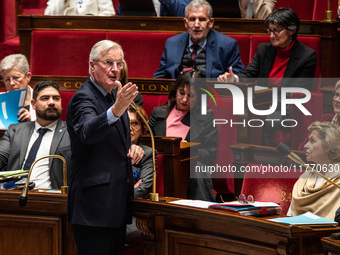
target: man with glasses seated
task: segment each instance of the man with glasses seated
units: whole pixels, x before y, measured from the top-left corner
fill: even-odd
[[[5,85],[7,91],[9,92],[17,90],[27,89],[27,92],[24,107],[18,111],[18,121],[23,122],[30,121],[34,121],[36,118],[35,110],[33,108],[31,104],[31,100],[33,95],[33,89],[28,85],[31,79],[32,75],[30,71],[29,65],[27,60],[25,56],[21,54],[14,54],[6,56],[4,59],[2,59],[0,68],[1,72],[2,80]]]
[[[170,38],[166,42],[164,51],[160,62],[160,66],[153,76],[153,78],[166,78],[175,79],[177,66],[184,66],[183,71],[193,69],[205,72],[207,78],[216,78],[220,75],[225,73],[231,66],[236,73],[242,72],[244,66],[240,58],[240,54],[237,41],[212,29],[214,22],[212,15],[212,7],[206,0],[193,0],[185,7],[185,12],[184,24],[188,31]]]

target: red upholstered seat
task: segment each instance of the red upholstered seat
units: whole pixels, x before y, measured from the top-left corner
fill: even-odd
[[[290,0],[277,0],[277,2],[275,6],[275,9],[277,9],[281,7],[291,8],[295,10],[300,20],[312,20],[314,7],[314,1],[316,0],[306,0],[302,1]]]
[[[169,95],[157,95],[143,94],[143,107],[149,117],[154,107],[157,107],[163,105],[167,102],[168,96]]]
[[[325,18],[325,12],[328,8],[328,1],[322,0],[314,0],[314,4],[313,15],[312,20],[324,20]],[[335,19],[336,19],[337,16],[338,0],[330,0],[330,8],[333,12],[333,14],[332,18]]]
[[[61,91],[60,93],[62,101],[62,112],[61,119],[65,121],[66,121],[66,113],[68,104],[72,97],[75,92],[71,91]]]
[[[129,71],[129,77],[146,78],[151,78],[158,68],[159,66],[163,51],[164,51],[165,41],[170,37],[176,35],[176,33],[161,33],[139,32],[130,33],[126,32],[107,32],[107,37],[106,39],[114,41],[120,44],[123,48],[126,62],[127,62]]]
[[[32,31],[31,62],[31,71],[33,75],[64,75],[85,76],[89,75],[89,54],[92,47],[95,43],[106,38],[106,32],[75,31]]]
[[[218,100],[216,106],[211,98],[209,98],[208,103],[208,108],[212,110],[214,115],[214,119],[225,119],[229,122],[225,125],[217,125],[218,131],[218,146],[216,162],[215,163],[222,167],[224,166],[227,167],[232,165],[233,153],[229,146],[237,143],[237,125],[233,125],[231,128],[230,122],[231,120],[235,122],[237,121],[237,117],[233,113],[233,99],[231,98],[221,97],[222,104],[221,106]],[[214,173],[212,176],[213,183],[215,191],[219,194],[234,194],[234,179],[233,173],[227,173],[221,172],[219,173]]]
[[[249,171],[245,173],[242,187],[241,194],[249,195],[253,195],[256,201],[268,202],[272,202],[279,203],[282,209],[281,214],[286,214],[289,208],[291,200],[291,194],[294,185],[297,180],[302,173],[293,169],[286,168],[284,173],[282,168],[278,167],[277,172],[271,173],[261,173],[265,170],[264,166],[255,164],[248,164],[247,169],[259,170],[259,173]]]
[[[16,35],[16,8],[15,1],[11,0],[2,0],[0,3],[0,59],[1,59],[10,54],[19,53],[19,39]]]
[[[245,67],[246,66],[247,66],[250,61],[249,57],[250,45],[250,39],[249,35],[227,35],[236,40],[237,40],[239,47],[241,60]]]

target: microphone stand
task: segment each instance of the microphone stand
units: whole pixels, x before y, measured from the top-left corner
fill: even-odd
[[[131,105],[132,107],[141,118],[144,124],[146,124],[146,125],[151,137],[152,148],[152,152],[153,170],[153,184],[152,193],[150,193],[150,200],[153,201],[159,201],[159,195],[160,194],[156,193],[156,172],[155,153],[155,148],[153,132],[152,132],[150,127],[148,123],[144,117],[141,113],[136,105],[136,103],[132,101]]]
[[[327,181],[335,186],[340,189],[340,185],[339,185],[325,176],[309,166],[310,165],[305,164],[304,162],[298,155],[291,151],[289,147],[282,143],[281,142],[277,147],[277,149],[280,145],[281,144],[281,146],[285,146],[288,150],[288,154],[283,152],[282,150],[278,149],[281,153],[286,154],[286,156],[296,163],[301,165],[312,172],[316,173],[317,174],[323,178]]]
[[[66,193],[68,192],[67,179],[67,169],[66,162],[65,158],[59,155],[49,155],[39,158],[33,162],[30,168],[28,173],[27,180],[23,189],[22,193],[19,198],[19,205],[22,207],[26,206],[28,193],[29,188],[28,188],[30,176],[33,168],[36,163],[41,160],[47,158],[57,158],[62,160],[63,162],[63,186],[61,186],[61,193],[65,194]]]

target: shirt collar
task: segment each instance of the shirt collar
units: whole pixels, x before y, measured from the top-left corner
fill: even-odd
[[[94,82],[91,76],[90,75],[90,79],[92,82],[98,89],[103,95],[105,97],[108,93],[101,87]]]
[[[197,44],[199,45],[201,49],[205,47],[207,40],[208,39],[206,39],[202,41]],[[194,43],[192,41],[190,37],[190,34],[189,36],[189,48],[191,48],[191,47]]]
[[[56,128],[57,124],[59,120],[57,120],[53,122],[48,125],[43,127],[44,126],[42,126],[36,121],[35,120],[35,125],[34,132],[38,132],[39,128],[46,128],[50,131],[54,132]]]

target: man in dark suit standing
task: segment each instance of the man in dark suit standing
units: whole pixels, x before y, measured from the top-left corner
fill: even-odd
[[[71,156],[70,142],[65,122],[60,120],[61,110],[62,112],[61,99],[58,85],[52,81],[47,80],[39,82],[35,85],[33,92],[32,106],[36,113],[36,120],[34,121],[10,125],[8,129],[4,134],[0,141],[0,169],[7,167],[7,170],[15,170],[22,169],[29,170],[31,165],[35,159],[45,156],[54,154],[63,156],[68,164],[68,170]],[[59,159],[49,158],[38,161],[31,174],[30,180],[35,182],[35,188],[56,189],[60,189],[63,184],[63,162]],[[37,139],[38,141],[41,135],[40,144],[32,155],[31,151]],[[44,134],[40,135],[40,130],[44,130]]]
[[[176,78],[176,70],[180,72],[183,71],[193,69],[201,71],[205,73],[207,78],[216,78],[220,75],[225,73],[231,66],[236,73],[242,72],[244,66],[240,58],[240,54],[238,44],[236,40],[230,37],[220,33],[213,29],[214,21],[212,7],[206,0],[193,0],[185,7],[185,15],[184,22],[187,32],[169,38],[166,42],[165,47],[158,70],[154,73],[153,78],[165,78],[172,79]],[[183,70],[177,70],[180,65]]]
[[[127,216],[127,208],[128,196],[133,197],[132,168],[131,164],[138,163],[143,156],[143,151],[139,146],[131,145],[129,122],[126,110],[138,93],[136,85],[129,83],[122,87],[119,81],[121,71],[124,67],[124,54],[120,45],[107,39],[95,44],[91,50],[90,55],[89,68],[90,76],[72,97],[67,110],[67,125],[71,140],[72,160],[72,169],[70,175],[68,201],[68,213],[79,254],[123,254]]]

